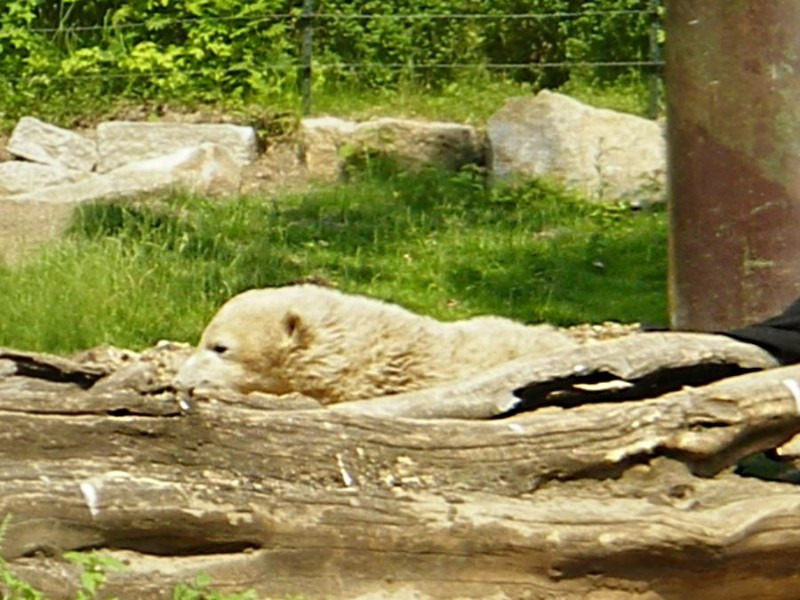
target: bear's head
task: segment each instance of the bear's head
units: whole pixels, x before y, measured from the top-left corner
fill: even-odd
[[[276,394],[284,394],[293,391],[285,367],[288,356],[306,343],[307,330],[298,313],[292,310],[291,301],[284,301],[272,290],[251,290],[236,296],[223,305],[205,328],[197,348],[180,368],[174,382],[176,388],[188,392],[199,388],[228,389],[243,393],[258,391]]]

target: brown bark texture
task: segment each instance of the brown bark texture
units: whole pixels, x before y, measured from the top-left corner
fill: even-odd
[[[790,482],[741,477],[732,468],[741,458],[782,445],[800,431],[800,366],[781,367],[756,347],[713,335],[643,334],[536,361],[516,361],[474,380],[407,395],[323,409],[301,399],[213,394],[184,399],[170,389],[162,360],[109,365],[0,349],[0,517],[11,515],[1,551],[12,571],[55,599],[74,597],[78,572],[61,558],[63,551],[97,549],[126,562],[126,569],[110,574],[100,596],[123,599],[169,598],[172,586],[206,571],[219,591],[254,589],[263,598],[443,598],[738,599],[793,599],[800,583],[800,489]],[[444,408],[420,411],[427,402]]]

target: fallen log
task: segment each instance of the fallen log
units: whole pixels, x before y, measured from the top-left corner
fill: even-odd
[[[26,385],[24,377],[10,377],[0,389],[0,515],[13,515],[1,552],[14,569],[57,599],[69,597],[74,570],[57,559],[63,550],[99,548],[129,560],[130,569],[110,576],[107,591],[125,599],[169,597],[169,586],[204,569],[223,590],[253,588],[263,595],[302,594],[310,598],[489,598],[795,598],[800,547],[800,488],[736,477],[726,468],[748,453],[777,446],[800,431],[800,367],[783,367],[739,376],[646,399],[548,407],[492,421],[386,418],[329,410],[275,411],[213,399],[186,401],[167,391],[147,395],[48,381],[46,386]]]
[[[0,348],[0,378],[10,375],[16,375],[57,382],[73,383],[84,389],[89,388],[101,378],[110,374],[112,370],[97,365],[81,363],[70,359],[48,354],[21,351],[5,348]]]
[[[232,481],[213,473],[202,484],[186,485],[171,482],[169,473],[120,480],[116,494],[112,480],[107,481],[111,499],[94,517],[94,531],[128,530],[130,543],[140,550],[110,551],[131,565],[125,571],[113,574],[103,593],[129,599],[167,598],[169,587],[202,571],[209,572],[216,587],[224,591],[255,589],[266,598],[301,594],[307,598],[659,598],[758,599],[772,600],[796,598],[796,566],[800,553],[800,494],[785,485],[750,481],[743,492],[740,479],[692,480],[676,475],[672,486],[652,483],[663,480],[665,464],[645,468],[640,480],[612,483],[586,482],[557,486],[528,497],[510,498],[479,492],[377,491],[345,489],[320,490],[286,482],[280,492],[259,493],[235,488]],[[13,562],[17,573],[40,585],[55,598],[69,597],[76,573],[45,553]],[[79,497],[59,506],[66,513],[59,521],[20,517],[12,534],[44,532],[83,512]],[[215,542],[206,546],[176,546],[194,536]],[[203,503],[213,485],[216,510]],[[149,544],[157,544],[162,553],[153,553]],[[138,517],[145,523],[132,528]]]

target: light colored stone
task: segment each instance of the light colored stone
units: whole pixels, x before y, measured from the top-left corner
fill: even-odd
[[[220,197],[233,195],[238,192],[241,184],[243,166],[229,149],[214,143],[205,142],[195,147],[184,148],[160,157],[127,164],[107,174],[118,178],[131,176],[135,179],[141,176],[145,178],[162,174],[168,178],[171,186],[178,186],[197,194]]]
[[[464,165],[474,163],[482,158],[483,148],[478,134],[472,126],[449,122],[430,122],[392,118],[381,118],[361,123],[355,129],[352,143],[359,149],[390,155],[401,163],[410,166],[417,166],[429,164],[440,166],[447,169],[456,170]]]
[[[406,168],[414,169],[426,165],[434,165],[447,169],[456,170],[464,165],[481,161],[483,154],[483,146],[481,138],[473,127],[456,123],[432,122],[391,118],[383,118],[357,123],[331,117],[304,119],[299,130],[306,165],[312,177],[328,180],[339,178],[349,156],[377,154],[390,157]]]
[[[70,183],[91,177],[90,173],[65,168],[57,165],[48,165],[24,161],[8,161],[0,163],[0,196],[6,196],[35,190],[65,183]]]
[[[107,173],[95,175],[81,181],[16,195],[9,197],[16,202],[29,202],[74,204],[97,200],[120,199],[167,191],[173,188],[182,189],[202,195],[231,195],[237,193],[241,182],[241,167],[226,149],[211,143],[205,143],[197,147],[182,149],[165,156],[129,164]]]
[[[663,200],[666,168],[666,144],[662,127],[654,121],[627,114],[592,107],[560,94],[544,91],[535,96],[512,99],[489,119],[488,126],[492,174],[499,178],[546,176],[560,180],[595,200],[645,202]]]
[[[226,149],[237,163],[243,166],[253,162],[257,152],[257,139],[255,131],[252,127],[222,124],[151,123],[115,121],[102,123],[97,128],[98,172],[105,173],[129,163],[156,158],[188,147],[196,147],[204,143],[213,143]]]
[[[187,148],[161,158],[133,163],[109,173],[92,175],[83,180],[11,196],[0,200],[0,264],[16,262],[33,249],[58,238],[64,232],[74,208],[85,202],[105,200],[120,200],[180,188],[204,195],[228,195],[237,193],[241,182],[241,166],[235,162],[227,150],[213,144],[203,144],[195,148]]]
[[[326,181],[337,180],[341,175],[343,160],[340,154],[340,149],[343,145],[353,134],[356,128],[356,123],[333,117],[308,118],[301,121],[299,132],[301,151],[304,163],[311,177]]]
[[[72,131],[60,128],[31,117],[23,117],[18,122],[7,144],[7,151],[15,156],[38,163],[57,166],[82,171],[91,171],[96,163],[97,155],[94,141]]]
[[[33,250],[59,237],[66,228],[75,205],[1,199],[0,204],[0,264],[13,264],[24,258]]]

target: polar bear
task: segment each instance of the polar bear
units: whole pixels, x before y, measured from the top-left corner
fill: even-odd
[[[528,326],[499,317],[481,317],[449,323],[416,314],[397,305],[362,296],[346,294],[333,289],[306,284],[292,286],[249,290],[234,297],[224,304],[208,324],[195,351],[180,368],[174,386],[186,393],[198,388],[221,388],[246,393],[257,391],[273,394],[297,393],[317,399],[322,405],[364,399],[419,389],[473,375],[494,365],[522,356],[536,356],[578,346],[577,342],[562,332],[548,325]]]

